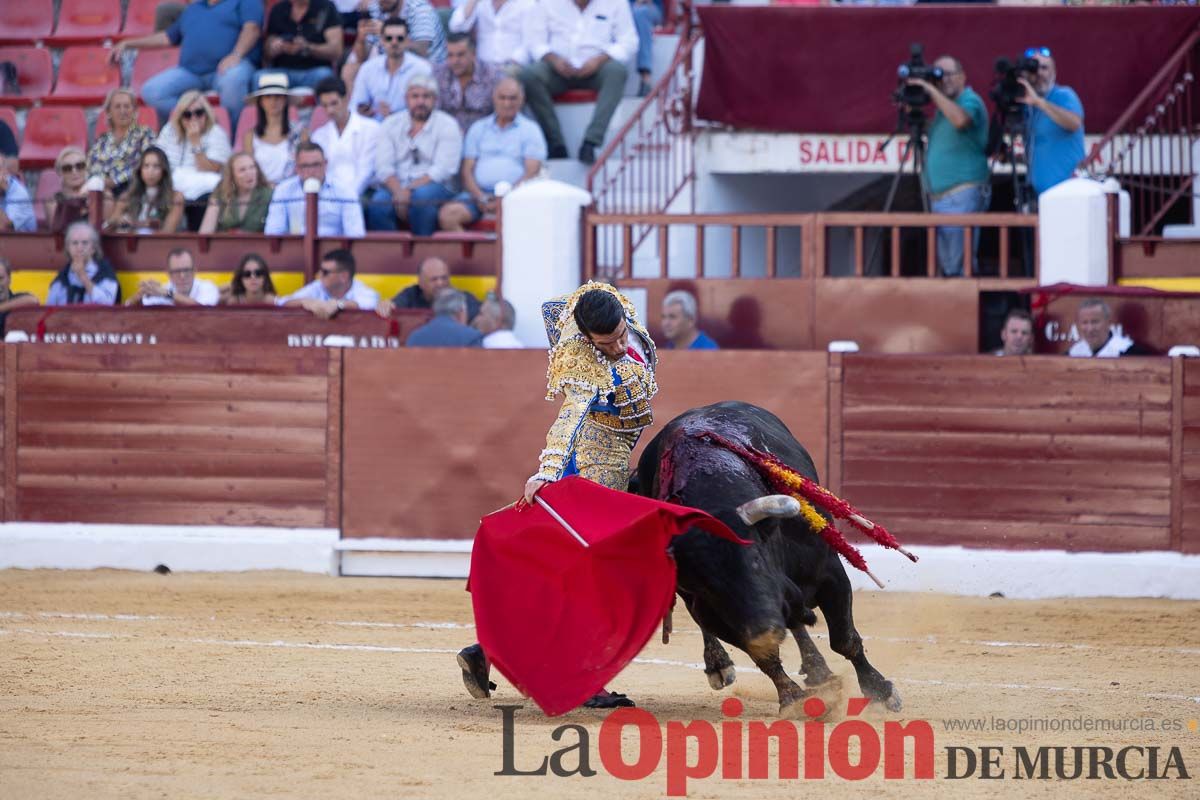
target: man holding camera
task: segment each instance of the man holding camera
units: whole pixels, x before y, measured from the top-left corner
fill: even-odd
[[[942,214],[979,213],[987,210],[991,198],[990,176],[986,151],[988,135],[987,114],[982,98],[966,84],[965,72],[957,59],[944,54],[933,63],[943,72],[940,86],[924,79],[912,78],[908,83],[922,87],[932,98],[937,111],[929,131],[925,170],[927,188],[931,196],[931,212]],[[940,272],[946,276],[961,276],[963,271],[964,233],[962,228],[938,227],[937,232],[937,259]],[[973,263],[977,259],[979,235],[976,227],[973,237]]]
[[[1070,87],[1056,85],[1056,67],[1048,47],[1027,49],[1024,56],[1037,62],[1038,68],[1033,83],[1024,77],[1018,79],[1027,91],[1017,100],[1027,105],[1027,132],[1025,137],[1031,185],[1037,195],[1073,176],[1075,168],[1085,156],[1083,122],[1084,110],[1077,95]]]

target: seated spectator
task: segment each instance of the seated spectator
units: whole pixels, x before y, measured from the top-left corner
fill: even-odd
[[[536,124],[519,113],[524,99],[520,82],[507,76],[497,84],[493,96],[495,113],[476,122],[468,132],[464,146],[461,176],[464,191],[442,207],[439,217],[439,226],[445,231],[461,231],[486,213],[494,214],[497,208],[496,186],[504,181],[513,186],[538,175],[547,154],[547,146],[541,131]]]
[[[327,171],[332,182],[345,188],[357,197],[361,197],[374,180],[375,158],[380,125],[376,120],[354,112],[348,102],[346,85],[339,78],[329,78],[318,84],[315,91],[318,103],[330,119],[311,133],[311,141],[322,147],[328,162]]]
[[[329,0],[284,0],[271,7],[267,18],[264,48],[264,70],[259,73],[260,81],[264,72],[284,73],[292,86],[313,87],[320,81],[334,75],[334,67],[341,61],[344,43],[341,15]]]
[[[456,5],[447,25],[452,34],[448,39],[448,50],[454,34],[473,34],[479,59],[489,64],[510,69],[523,66],[529,62],[529,54],[525,46],[524,29],[529,10],[537,0],[500,0],[499,4],[489,0],[466,0]]]
[[[53,233],[62,233],[71,222],[82,219],[86,220],[88,215],[87,169],[87,161],[83,150],[74,146],[68,146],[61,151],[55,161],[55,170],[61,181],[61,187],[47,203],[46,210],[49,231]]]
[[[719,349],[716,342],[697,328],[698,315],[696,298],[689,292],[684,290],[674,290],[665,296],[662,305],[662,318],[661,323],[664,335],[667,339],[666,348],[671,349]]]
[[[431,309],[435,298],[440,291],[450,286],[450,272],[447,264],[441,258],[429,257],[422,261],[418,267],[418,282],[401,291],[390,301],[380,301],[375,309],[382,318],[389,318],[395,309]],[[480,303],[473,295],[465,293],[469,321],[473,321],[480,311]]]
[[[103,227],[109,230],[146,234],[159,232],[174,233],[178,231],[184,209],[184,198],[174,187],[169,162],[165,153],[158,147],[152,145],[141,154],[127,189],[116,201]]]
[[[1112,358],[1124,356],[1149,355],[1153,354],[1148,348],[1136,343],[1129,337],[1113,329],[1111,310],[1106,302],[1097,298],[1088,298],[1081,302],[1076,313],[1075,325],[1080,339],[1069,348],[1068,355],[1072,357],[1085,357]]]
[[[219,303],[220,293],[218,287],[210,281],[197,277],[192,253],[184,248],[175,248],[167,256],[168,283],[163,284],[153,280],[144,280],[140,282],[137,292],[126,301],[125,306],[143,305],[148,306],[168,305],[183,306],[215,306]]]
[[[113,46],[110,57],[118,65],[126,49],[180,47],[178,66],[165,70],[147,81],[142,89],[143,99],[158,111],[160,121],[166,119],[182,95],[190,91],[217,91],[235,129],[239,115],[260,57],[259,41],[263,19],[263,0],[208,0],[208,2],[191,2],[167,29],[148,35],[120,41]]]
[[[120,287],[114,270],[101,252],[99,233],[86,221],[77,221],[68,226],[64,239],[69,259],[50,285],[47,298],[47,306],[78,304],[117,305],[120,301]]]
[[[308,141],[297,148],[296,175],[287,179],[275,187],[269,207],[264,232],[268,235],[305,234],[305,193],[302,184],[311,178],[320,184],[318,196],[318,236],[332,236],[358,238],[365,235],[363,212],[357,197],[344,188],[329,181],[326,176],[326,163],[321,146]]]
[[[1033,343],[1034,339],[1032,318],[1029,312],[1022,309],[1014,309],[1009,311],[1004,321],[1000,334],[1003,346],[994,354],[1004,356],[1020,356],[1032,354]]]
[[[447,43],[447,57],[445,62],[434,67],[434,72],[438,85],[438,108],[454,117],[464,135],[473,123],[493,112],[493,91],[502,74],[499,68],[476,59],[474,45],[468,34],[462,33],[450,34]]]
[[[302,307],[321,319],[331,319],[343,310],[369,309],[375,308],[379,301],[378,294],[355,277],[356,267],[354,258],[348,250],[338,249],[326,253],[321,260],[318,278],[287,297],[277,301],[281,305],[289,307]]]
[[[412,331],[405,342],[407,347],[481,347],[483,334],[478,330],[467,325],[467,308],[466,295],[458,290],[447,287],[439,291],[433,303],[434,316],[430,321]]]
[[[185,213],[189,230],[198,230],[205,208],[205,200],[220,181],[223,165],[228,161],[231,151],[228,133],[217,125],[213,110],[200,91],[188,91],[182,96],[156,141],[157,146],[167,154],[175,189],[182,194],[186,202]]]
[[[121,88],[110,91],[103,108],[108,123],[108,130],[99,136],[88,152],[88,175],[103,177],[106,189],[115,197],[125,191],[141,154],[155,142],[155,134],[151,129],[137,123],[136,113],[137,105],[136,98],[131,90]]]
[[[486,349],[519,349],[525,347],[513,331],[515,324],[515,309],[511,303],[496,297],[493,293],[489,293],[472,325],[483,334],[482,347]]]
[[[263,73],[258,76],[257,90],[251,95],[255,100],[257,111],[257,121],[254,128],[245,132],[240,149],[252,155],[269,183],[276,184],[294,174],[296,149],[302,139],[303,127],[292,124],[288,114],[289,94],[288,77],[277,73]]]
[[[31,195],[20,179],[9,170],[7,157],[0,154],[0,232],[35,232],[37,228]]]
[[[247,253],[241,260],[234,272],[228,290],[222,290],[221,305],[275,305],[277,301],[277,293],[267,264],[263,258],[255,253]]]
[[[405,0],[398,15],[407,21],[409,30],[408,49],[413,53],[435,63],[442,63],[446,57],[445,31],[441,20],[429,0]]]
[[[608,125],[623,94],[627,71],[623,62],[637,50],[637,35],[627,0],[590,0],[582,7],[574,0],[540,0],[529,15],[526,44],[534,61],[520,72],[531,112],[545,134],[551,159],[566,158],[568,154],[553,103],[553,97],[570,89],[589,89],[598,91],[596,107],[585,133],[579,153],[580,162],[594,163],[596,150],[602,144]]]
[[[36,296],[28,292],[12,292],[11,287],[12,268],[8,260],[0,255],[0,334],[4,331],[5,321],[9,311],[22,307],[35,306],[39,304]]]
[[[636,66],[640,79],[638,97],[645,97],[652,89],[650,78],[653,65],[653,29],[662,22],[663,17],[662,0],[630,0],[632,16],[638,39]]]
[[[407,109],[386,118],[381,127],[376,149],[375,176],[380,185],[375,191],[367,210],[367,228],[376,231],[395,231],[398,221],[405,222],[416,236],[430,236],[436,230],[439,206],[454,195],[451,188],[461,160],[463,136],[455,120],[446,113],[434,108],[437,97],[437,85],[431,76],[417,76],[410,80],[406,94]]]
[[[429,62],[418,56],[407,52],[408,24],[402,19],[393,16],[383,23],[382,32],[385,54],[371,59],[362,65],[353,83],[351,107],[360,113],[380,121],[405,108],[405,96],[409,81],[419,75],[432,75],[432,67]]]
[[[272,189],[254,157],[247,152],[242,152],[233,155],[225,166],[221,182],[210,196],[209,203],[199,230],[203,234],[232,232],[255,233],[263,232],[272,195]]]
[[[359,8],[355,15],[356,37],[341,72],[341,78],[347,86],[353,86],[360,65],[376,55],[383,55],[385,51],[382,45],[382,28],[385,20],[398,15],[399,0],[362,0],[358,4]],[[347,14],[343,13],[343,23],[345,26]]]

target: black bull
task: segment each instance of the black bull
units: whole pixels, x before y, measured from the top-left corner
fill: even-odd
[[[761,408],[742,402],[730,401],[690,410],[671,421],[648,445],[639,461],[637,483],[640,494],[704,510],[753,543],[746,547],[694,530],[674,539],[673,552],[678,568],[677,592],[703,633],[705,672],[713,689],[728,687],[735,678],[734,664],[718,639],[744,650],[777,687],[781,716],[797,716],[800,704],[810,691],[835,678],[806,630],[817,621],[812,609],[820,608],[828,627],[831,648],[853,663],[863,695],[898,711],[901,701],[893,686],[868,662],[860,636],[853,625],[851,585],[839,556],[800,516],[769,516],[754,524],[746,524],[736,510],[745,503],[772,494],[756,468],[728,449],[698,435],[709,431],[739,444],[770,453],[807,478],[819,481],[812,459],[779,418]],[[783,669],[779,649],[789,630],[799,646],[807,690],[801,688]]]

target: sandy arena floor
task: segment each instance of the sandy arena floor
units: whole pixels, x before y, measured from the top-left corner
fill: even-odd
[[[496,777],[502,766],[502,719],[491,703],[522,701],[503,681],[494,701],[473,701],[464,693],[452,654],[473,639],[469,598],[458,581],[331,578],[279,573],[159,575],[110,572],[0,571],[0,798],[159,797],[246,797],[561,798],[658,797],[666,795],[666,762],[642,782],[621,781],[604,772],[597,752],[602,713],[582,710],[548,721],[530,704],[516,716],[516,767],[527,770],[578,735],[554,743],[550,732],[563,723],[578,723],[591,734],[589,752],[596,777]],[[1200,797],[1200,602],[1098,600],[1034,602],[879,593],[858,594],[855,615],[874,664],[897,684],[906,704],[901,715],[871,707],[865,715],[880,731],[885,720],[928,719],[936,734],[936,780],[884,780],[881,773],[856,783],[830,775],[818,781],[764,780],[710,778],[688,782],[690,798],[792,798],[812,791],[831,797],[1049,797]],[[743,668],[733,689],[714,693],[699,670],[701,639],[685,612],[675,613],[676,634],[668,646],[654,640],[615,684],[661,720],[722,720],[719,701],[730,691],[746,703],[745,720],[772,720],[777,709],[769,681]],[[1012,748],[1018,745],[1134,745],[1178,747],[1192,779],[1126,782],[1122,780],[1012,781]],[[948,720],[994,718],[1150,720],[1174,732],[969,732],[947,730]],[[1004,780],[947,780],[945,747],[1005,745]],[[856,688],[848,663],[833,654],[829,664]],[[786,663],[794,673],[800,657],[788,641]],[[748,657],[734,652],[739,667],[750,667]]]

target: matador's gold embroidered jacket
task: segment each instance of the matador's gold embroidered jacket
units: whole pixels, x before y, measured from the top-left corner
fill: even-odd
[[[547,443],[539,458],[540,465],[536,477],[551,481],[576,474],[614,489],[625,490],[628,486],[630,457],[641,431],[652,423],[650,400],[657,391],[654,375],[656,356],[653,341],[638,321],[632,304],[610,285],[589,282],[570,295],[543,304],[543,315],[551,345],[549,359],[547,400],[552,400],[561,393],[564,397],[563,405],[547,436]],[[623,304],[631,337],[636,336],[645,355],[644,364],[627,355],[617,362],[610,361],[578,331],[573,318],[574,306],[580,295],[594,288],[612,292]]]

